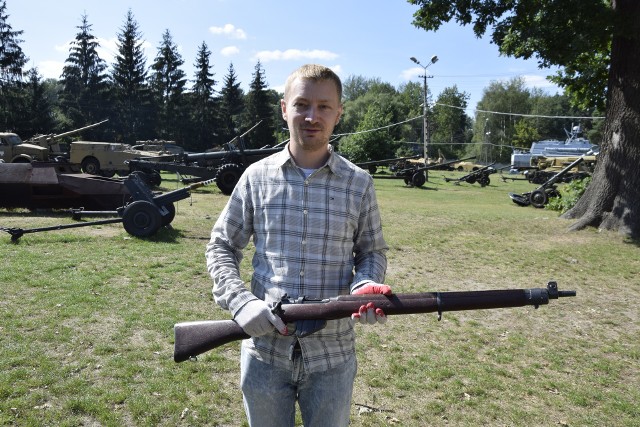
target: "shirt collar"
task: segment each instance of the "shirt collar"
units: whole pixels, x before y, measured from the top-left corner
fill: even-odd
[[[343,172],[345,167],[344,163],[340,155],[335,152],[333,146],[329,145],[328,149],[330,154],[329,158],[325,164],[325,165],[320,168],[321,169],[325,166],[329,168],[331,172],[335,174],[339,177],[342,175],[341,171]],[[276,163],[281,167],[288,163],[292,165],[297,167],[293,159],[290,154],[289,149],[289,144],[287,144],[283,150],[276,154],[277,158]]]

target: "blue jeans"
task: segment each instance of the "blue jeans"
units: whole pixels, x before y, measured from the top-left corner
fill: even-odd
[[[282,369],[256,359],[242,348],[241,355],[241,386],[246,414],[251,427],[293,427],[295,419],[295,404],[297,399],[301,411],[304,427],[335,427],[348,426],[349,420],[353,385],[357,369],[357,365],[355,355],[349,362],[330,370],[322,372],[307,373],[304,368],[301,353],[295,353],[289,369]]]

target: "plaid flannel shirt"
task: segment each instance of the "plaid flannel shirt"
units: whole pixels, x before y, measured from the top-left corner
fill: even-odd
[[[330,146],[331,154],[326,164],[306,178],[293,161],[287,148],[280,152],[249,166],[240,179],[226,206],[214,226],[206,249],[207,267],[214,281],[213,292],[215,300],[222,308],[230,310],[233,315],[251,300],[258,298],[271,303],[279,300],[285,294],[291,297],[327,298],[351,293],[354,288],[367,281],[383,283],[386,266],[386,252],[388,248],[383,238],[380,216],[372,179],[368,173],[333,152]],[[294,344],[299,339],[306,369],[311,372],[326,370],[344,363],[355,354],[355,334],[349,318],[329,321],[324,329],[300,339],[294,336],[283,336],[276,332],[247,340],[243,343],[258,359],[288,369]],[[243,250],[252,239],[255,246],[251,290],[247,289],[240,277],[239,268]]]

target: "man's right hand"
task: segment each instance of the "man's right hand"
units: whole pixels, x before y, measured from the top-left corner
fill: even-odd
[[[273,331],[274,327],[283,335],[288,335],[288,329],[282,320],[276,315],[272,313],[270,308],[266,302],[258,299],[259,300],[253,300],[244,305],[236,314],[234,319],[239,326],[249,335],[253,337],[264,335]]]

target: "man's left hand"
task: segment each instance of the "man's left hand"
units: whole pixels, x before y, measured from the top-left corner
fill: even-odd
[[[357,312],[352,314],[351,318],[353,322],[358,322],[363,324],[386,323],[387,318],[383,310],[375,307],[374,303],[370,302],[367,304],[361,306]],[[360,287],[353,291],[353,295],[379,294],[388,295],[392,294],[391,288],[387,285],[375,283],[368,283]]]

